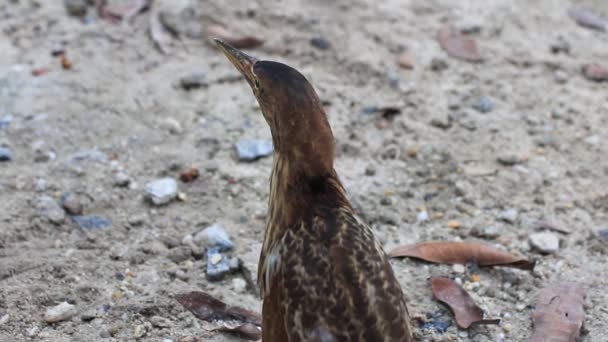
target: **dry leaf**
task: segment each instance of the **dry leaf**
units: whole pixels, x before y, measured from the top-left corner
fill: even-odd
[[[438,39],[441,46],[449,55],[455,58],[470,62],[481,62],[482,60],[477,47],[475,40],[471,37],[464,35],[457,30],[449,27],[447,27],[440,30],[438,34]]]
[[[207,27],[207,35],[209,39],[218,38],[231,45],[237,48],[245,49],[248,48],[253,48],[261,45],[265,42],[260,38],[248,35],[238,35],[232,32],[230,32],[224,27],[218,24],[212,24]]]
[[[530,342],[575,342],[579,337],[581,328],[584,318],[583,299],[584,301],[584,290],[579,284],[573,283],[561,283],[557,285],[545,288],[540,291],[536,307],[533,314],[534,330]]]
[[[173,38],[166,28],[165,28],[160,19],[160,15],[158,13],[154,13],[150,15],[150,20],[149,24],[150,28],[150,35],[152,39],[158,48],[163,54],[167,54],[170,50],[171,44],[172,46]]]
[[[212,331],[222,331],[236,334],[243,338],[251,340],[257,340],[261,339],[261,317],[259,314],[240,307],[230,306],[206,293],[198,291],[194,291],[188,293],[180,294],[175,297],[178,302],[191,312],[199,319],[208,323],[202,326],[207,330]]]
[[[430,262],[456,264],[465,264],[471,260],[475,260],[479,266],[505,266],[519,268],[529,270],[533,269],[534,263],[523,257],[515,255],[481,243],[475,242],[433,241],[427,241],[411,245],[405,245],[397,247],[388,254],[392,257],[412,257],[425,260]]]
[[[592,11],[587,9],[579,8],[571,8],[568,12],[569,16],[576,21],[579,25],[584,27],[601,31],[608,31],[608,19],[602,17],[596,14]]]
[[[432,293],[436,299],[448,305],[451,310],[454,314],[457,323],[459,327],[466,329],[476,324],[497,324],[501,321],[498,319],[483,319],[484,314],[482,309],[478,307],[468,293],[452,280],[445,277],[430,277]]]

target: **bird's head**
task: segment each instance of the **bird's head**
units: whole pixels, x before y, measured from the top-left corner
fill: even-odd
[[[248,55],[220,40],[216,39],[216,44],[248,82],[259,104],[265,119],[270,127],[276,151],[296,161],[303,161],[310,159],[309,163],[317,164],[310,167],[333,168],[334,140],[327,118],[319,99],[313,87],[303,75],[295,69],[287,65],[277,62],[260,60]],[[314,157],[318,160],[313,162]]]

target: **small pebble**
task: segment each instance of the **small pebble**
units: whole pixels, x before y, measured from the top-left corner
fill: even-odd
[[[419,222],[423,222],[429,220],[429,215],[427,211],[425,210],[421,211],[417,214],[417,221]]]
[[[526,306],[527,305],[523,303],[519,303],[517,304],[516,305],[516,309],[517,311],[521,311],[525,310]]]
[[[507,166],[511,166],[522,163],[523,161],[522,159],[512,154],[502,154],[497,157],[497,162],[502,165]]]
[[[481,113],[487,113],[493,110],[493,102],[491,98],[487,96],[481,96],[476,103],[473,104],[472,108],[476,110]]]
[[[608,228],[600,230],[598,234],[599,234],[600,237],[604,239],[608,239]]]
[[[145,189],[148,197],[154,205],[161,205],[166,204],[170,202],[176,198],[178,190],[177,186],[177,182],[172,178],[165,178],[161,179],[155,180],[146,184]]]
[[[9,314],[5,314],[1,316],[0,317],[0,326],[1,326],[9,321],[10,318]]]
[[[50,323],[54,323],[67,320],[76,315],[77,314],[77,310],[75,306],[67,302],[63,302],[58,305],[54,307],[48,308],[44,316],[45,322]]]
[[[468,337],[468,332],[466,331],[459,331],[458,334],[459,337],[466,338]]]
[[[465,272],[466,270],[465,266],[461,264],[454,264],[452,267],[452,271],[453,269],[454,273],[458,273],[461,274]]]
[[[446,222],[448,227],[453,229],[457,229],[461,227],[461,223],[457,220],[450,220]]]
[[[503,330],[508,333],[512,331],[513,327],[510,323],[506,323],[504,324],[503,325]]]
[[[182,125],[180,123],[177,119],[171,117],[167,117],[162,120],[160,124],[162,128],[168,131],[172,134],[177,135],[181,134],[183,131]]]
[[[497,218],[502,221],[512,224],[513,224],[517,221],[519,214],[519,213],[516,209],[512,208],[503,211],[498,214]]]
[[[207,271],[206,275],[208,280],[213,281],[221,280],[224,276],[230,273],[237,271],[240,267],[240,261],[236,258],[230,258],[226,256],[221,253],[219,247],[214,247],[207,250]]]
[[[145,325],[136,325],[133,331],[133,337],[138,338],[140,338],[146,335],[147,331],[147,329]]]
[[[530,235],[529,240],[531,246],[542,253],[552,254],[557,252],[559,248],[559,238],[555,234],[546,232],[541,232]]]
[[[91,230],[95,229],[104,228],[112,225],[112,220],[106,217],[95,215],[78,215],[72,217],[72,220],[78,225],[80,229],[85,230]]]
[[[87,9],[87,1],[85,0],[64,0],[65,8],[69,15],[73,16],[82,17],[86,15]]]
[[[585,78],[592,81],[600,82],[604,81],[608,81],[608,69],[601,65],[596,63],[587,64],[583,65],[582,69],[582,73]]]
[[[247,291],[247,283],[244,279],[240,278],[236,278],[232,279],[232,287],[235,292],[240,293],[246,293]]]
[[[127,174],[123,172],[117,172],[114,176],[114,185],[118,187],[126,187],[130,185],[131,181],[131,179],[128,174]]]
[[[0,161],[8,161],[12,160],[12,153],[10,149],[6,147],[0,147]]]
[[[327,50],[331,48],[331,43],[327,40],[323,38],[317,37],[310,39],[310,45],[318,49],[323,50]]]
[[[13,120],[13,116],[12,115],[8,115],[1,118],[0,119],[0,130],[3,129],[8,128]]]
[[[170,249],[167,256],[170,260],[177,264],[178,264],[191,258],[192,253],[192,249],[188,246],[181,246]]]
[[[64,192],[60,198],[60,202],[62,206],[68,214],[73,215],[81,215],[84,210],[84,206],[78,195],[70,192]]]
[[[185,76],[180,79],[180,84],[183,89],[188,91],[190,90],[208,86],[208,82],[206,80],[206,76],[204,73],[200,72],[196,72],[192,74],[191,75]]]
[[[238,141],[235,146],[238,158],[241,161],[247,161],[247,162],[256,160],[262,157],[268,156],[273,153],[273,146],[271,140],[251,139],[246,139]]]
[[[36,206],[40,215],[46,218],[51,222],[55,224],[60,224],[64,222],[65,218],[65,212],[57,202],[52,198],[48,196],[41,196],[37,201]]]
[[[447,61],[443,60],[445,59],[436,58],[432,58],[430,66],[431,70],[436,71],[436,72],[445,70],[449,68]]]
[[[38,178],[36,181],[35,186],[35,191],[38,192],[43,192],[47,190],[48,186],[46,180],[42,178]]]
[[[568,73],[562,70],[556,70],[554,73],[554,78],[557,84],[564,84],[568,82],[569,78],[569,77]]]
[[[195,235],[192,239],[196,242],[202,243],[206,248],[218,247],[220,251],[231,250],[234,246],[227,233],[224,228],[216,224],[215,224],[204,229]]]

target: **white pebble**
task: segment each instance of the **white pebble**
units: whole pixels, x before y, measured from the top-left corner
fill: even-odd
[[[44,318],[45,322],[50,323],[54,323],[62,321],[69,319],[77,314],[77,310],[75,306],[67,302],[63,302],[58,305],[54,307],[47,309],[46,314],[45,312]]]

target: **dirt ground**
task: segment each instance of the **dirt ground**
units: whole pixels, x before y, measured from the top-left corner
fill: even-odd
[[[538,261],[534,272],[505,268],[482,268],[477,283],[451,266],[406,259],[392,262],[407,298],[418,341],[524,341],[531,335],[533,306],[540,288],[564,280],[581,282],[587,288],[582,341],[608,342],[608,238],[599,233],[608,227],[608,84],[586,80],[579,71],[584,63],[608,61],[608,34],[579,27],[566,13],[572,2],[560,0],[522,1],[346,1],[154,1],[152,9],[120,23],[94,17],[85,20],[68,15],[62,1],[6,0],[0,2],[0,120],[12,117],[10,124],[0,125],[0,145],[11,149],[13,160],[0,162],[0,341],[239,341],[237,337],[208,331],[172,297],[178,293],[200,288],[226,301],[260,311],[260,298],[241,287],[236,274],[214,282],[206,280],[206,258],[202,250],[189,251],[181,240],[216,222],[226,229],[235,245],[231,255],[240,257],[248,269],[256,271],[264,224],[271,156],[249,163],[237,161],[233,144],[242,139],[271,137],[248,86],[220,53],[202,37],[180,36],[167,54],[162,54],[149,37],[149,17],[160,12],[189,14],[204,24],[214,17],[236,31],[252,33],[265,39],[265,45],[249,51],[256,57],[284,62],[298,68],[312,81],[324,103],[338,143],[336,167],[351,196],[388,250],[400,244],[434,239],[483,241]],[[459,278],[488,316],[502,319],[500,324],[459,330],[447,309],[432,298],[427,279],[434,274]],[[54,224],[39,204],[44,195],[57,200],[66,191],[76,194],[86,214],[110,218],[111,227],[82,230],[69,218]],[[178,183],[184,199],[156,207],[144,199],[144,185],[153,179],[178,176],[181,169],[193,165],[199,168],[202,175],[192,183]],[[437,42],[437,32],[447,24],[473,33],[485,61],[475,64],[450,58]],[[570,233],[550,232],[561,241],[557,252],[543,255],[530,246],[529,237],[540,231],[539,219],[567,229]],[[75,305],[78,313],[66,321],[51,324],[44,321],[45,310],[65,301]],[[180,78],[203,72],[208,85],[187,91],[180,86]],[[452,324],[444,333],[420,327],[434,315]],[[472,108],[482,95],[491,98],[493,108],[485,114]],[[51,51],[63,47],[73,67],[66,71]],[[401,111],[388,120],[369,108],[391,106]],[[608,15],[608,1],[576,2]],[[415,68],[399,69],[396,59],[407,52]],[[129,187],[116,186],[117,173],[131,178]],[[332,45],[320,50],[309,41],[321,37]],[[461,228],[448,228],[447,220],[457,220]],[[41,76],[31,75],[34,69],[47,69]]]

